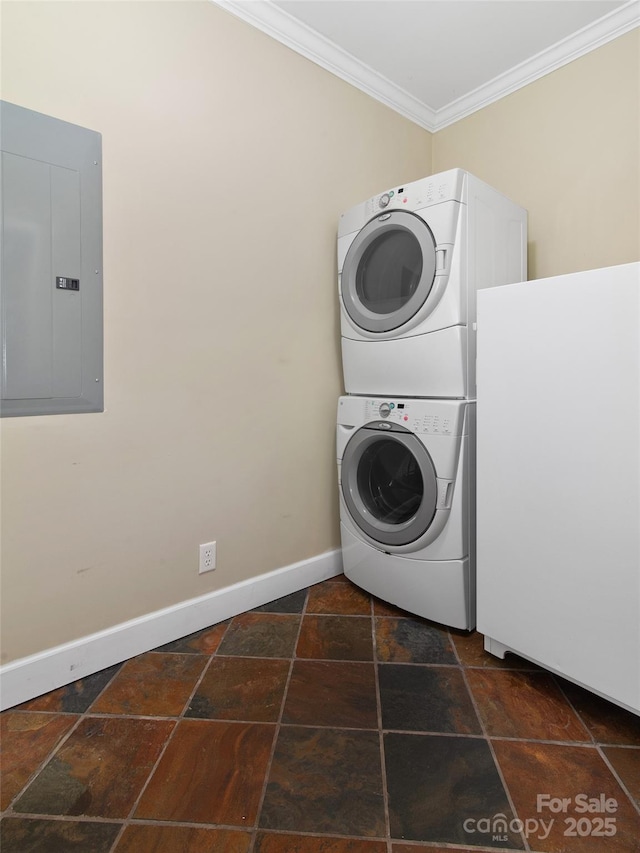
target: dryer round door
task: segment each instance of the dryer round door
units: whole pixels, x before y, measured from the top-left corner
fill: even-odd
[[[383,545],[396,546],[406,545],[420,538],[430,527],[436,512],[437,492],[436,472],[430,456],[423,444],[409,431],[398,425],[383,422],[360,428],[349,441],[343,454],[341,483],[344,500],[354,523],[370,538]]]
[[[353,240],[344,261],[341,279],[341,293],[344,306],[350,318],[358,327],[370,332],[389,332],[409,322],[426,301],[434,284],[436,268],[436,245],[432,232],[424,221],[414,214],[406,211],[393,211],[379,215],[365,225]]]

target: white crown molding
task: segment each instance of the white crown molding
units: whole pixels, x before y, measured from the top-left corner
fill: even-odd
[[[267,0],[211,0],[217,5],[239,18],[244,20],[318,65],[428,130],[432,130],[435,123],[435,111],[329,40]]]
[[[429,131],[435,132],[506,96],[633,29],[640,26],[640,0],[630,0],[623,6],[462,97],[436,111],[352,56],[329,40],[267,0],[211,0],[217,5],[247,22]]]
[[[439,130],[514,92],[633,29],[640,25],[640,0],[631,0],[623,6],[527,60],[464,96],[452,102],[437,112],[434,130]]]

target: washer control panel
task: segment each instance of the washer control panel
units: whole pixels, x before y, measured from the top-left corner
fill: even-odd
[[[456,411],[451,412],[430,411],[429,401],[412,401],[399,399],[393,400],[367,399],[365,403],[365,415],[366,421],[382,420],[397,423],[416,433],[423,433],[447,435],[459,434]],[[436,407],[442,410],[442,403]]]

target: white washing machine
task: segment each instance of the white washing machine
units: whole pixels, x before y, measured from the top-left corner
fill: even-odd
[[[346,396],[339,399],[337,422],[337,455],[340,496],[340,515],[344,573],[350,580],[380,598],[410,612],[455,628],[472,629],[475,625],[475,532],[474,477],[475,403],[466,401]]]
[[[475,394],[476,289],[526,280],[527,222],[526,211],[469,173],[456,169],[388,190],[351,209],[340,217],[337,244],[343,364],[345,391],[350,394],[473,399]]]

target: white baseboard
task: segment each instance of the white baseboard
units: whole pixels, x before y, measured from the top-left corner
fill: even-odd
[[[341,573],[342,569],[341,551],[337,549],[314,557],[148,614],[76,640],[12,662],[0,667],[0,710],[6,709],[135,656],[210,626]]]

